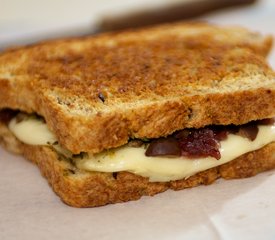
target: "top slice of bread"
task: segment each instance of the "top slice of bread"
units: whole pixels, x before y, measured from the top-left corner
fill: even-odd
[[[44,117],[49,127],[55,134],[62,145],[74,153],[83,151],[96,153],[108,148],[119,146],[126,143],[129,138],[155,138],[168,135],[177,130],[189,127],[199,128],[211,124],[242,124],[253,120],[267,118],[275,116],[275,75],[266,63],[265,57],[271,48],[272,39],[269,35],[265,37],[238,27],[220,27],[203,24],[178,23],[139,30],[105,34],[83,38],[65,39],[39,43],[35,45],[7,50],[0,55],[0,109],[6,108],[17,109],[27,112],[36,112]]]

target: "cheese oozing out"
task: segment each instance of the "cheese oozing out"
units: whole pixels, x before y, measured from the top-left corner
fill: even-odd
[[[259,149],[275,140],[275,124],[271,125],[259,125],[259,131],[255,140],[253,141],[237,135],[229,134],[228,137],[220,142],[220,148],[221,158],[218,160],[212,157],[208,157],[192,159],[183,156],[179,157],[149,157],[145,156],[145,150],[144,146],[138,147],[131,147],[126,145],[121,147],[103,151],[97,154],[85,154],[83,158],[75,157],[73,159],[78,168],[89,171],[106,172],[112,172],[127,171],[144,177],[148,177],[150,182],[163,182],[187,178],[197,173],[226,163],[246,153]],[[26,144],[37,145],[44,145],[51,144],[57,141],[56,137],[48,128],[45,122],[41,119],[31,117],[27,117],[18,123],[15,118],[10,121],[9,128],[18,139]],[[63,148],[59,145],[53,145],[56,151],[66,156],[72,156],[69,151]]]

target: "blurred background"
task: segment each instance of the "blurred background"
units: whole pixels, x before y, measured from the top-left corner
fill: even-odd
[[[199,20],[222,24],[241,25],[263,33],[270,33],[274,31],[275,0],[164,0],[68,0],[0,0],[0,49],[20,44],[32,43],[44,39],[68,36],[72,36],[87,35],[105,31],[128,28],[180,20]]]

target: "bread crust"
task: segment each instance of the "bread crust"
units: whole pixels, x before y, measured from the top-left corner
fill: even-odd
[[[19,109],[26,112],[35,112],[42,115],[62,146],[75,154],[82,151],[96,153],[108,148],[116,147],[125,144],[129,138],[155,138],[168,135],[177,130],[189,127],[197,128],[212,124],[241,124],[254,120],[275,116],[275,75],[267,65],[264,58],[271,47],[271,37],[265,37],[238,27],[222,28],[205,24],[186,24],[180,23],[141,30],[106,34],[92,37],[57,40],[6,51],[0,55],[0,109],[5,108]]]
[[[207,185],[212,183],[219,178],[230,179],[251,177],[261,172],[275,168],[275,143],[271,143],[260,149],[243,155],[236,159],[223,165],[204,171],[185,179],[167,182],[149,182],[147,178],[141,177],[128,172],[110,173],[105,173],[89,172],[77,169],[72,163],[56,153],[55,151],[48,147],[42,146],[33,146],[19,143],[4,124],[0,124],[0,143],[12,151],[20,152],[28,159],[37,164],[42,174],[48,181],[58,196],[67,204],[74,207],[95,207],[113,203],[119,203],[138,199],[144,196],[152,196],[168,189],[179,190],[197,186],[202,184]]]

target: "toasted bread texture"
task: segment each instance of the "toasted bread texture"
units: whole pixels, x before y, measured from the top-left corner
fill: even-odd
[[[275,168],[275,143],[271,143],[260,149],[246,154],[230,162],[220,166],[201,172],[186,179],[161,183],[157,182],[149,182],[147,178],[141,177],[128,172],[108,173],[90,172],[77,169],[69,160],[58,154],[52,149],[46,146],[33,146],[20,143],[9,130],[5,124],[0,123],[0,144],[10,151],[23,154],[28,159],[37,164],[40,170],[58,196],[67,204],[76,207],[93,207],[100,206],[112,203],[119,203],[138,199],[144,196],[151,196],[169,189],[178,190],[197,186],[202,184],[207,185],[212,183],[219,178],[230,179],[251,177],[261,172]]]
[[[96,153],[106,149],[123,145],[131,138],[155,138],[168,135],[180,129],[193,127],[197,128],[212,124],[241,124],[254,120],[275,116],[275,76],[264,60],[271,47],[271,37],[265,37],[238,27],[220,27],[203,24],[180,23],[139,30],[105,34],[92,37],[56,40],[25,47],[8,50],[0,55],[0,109],[6,108],[17,109],[27,112],[36,112],[44,117],[50,129],[54,132],[62,146],[74,153],[85,152]]]

